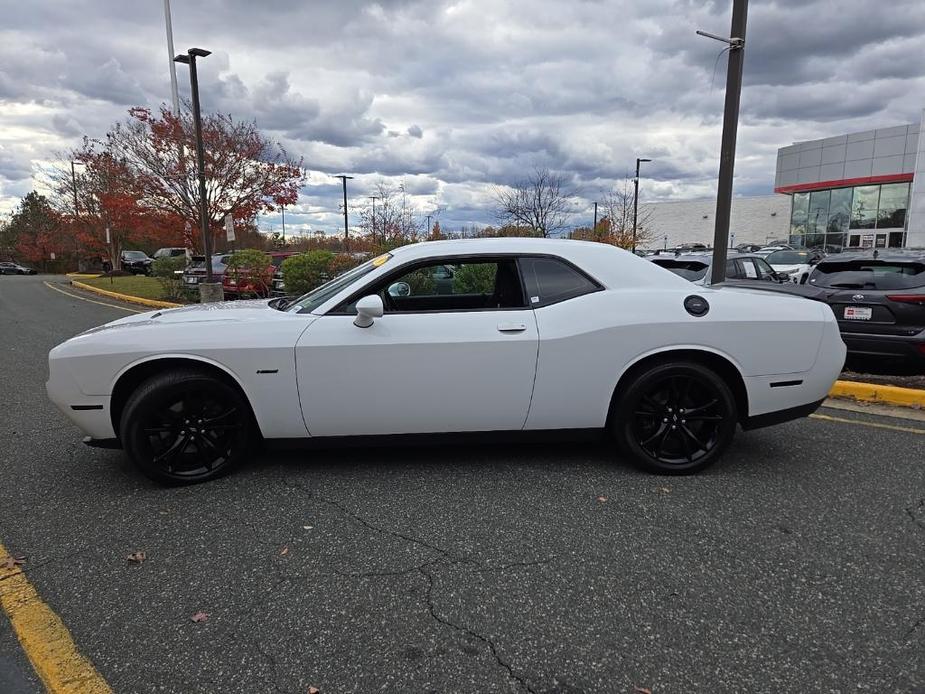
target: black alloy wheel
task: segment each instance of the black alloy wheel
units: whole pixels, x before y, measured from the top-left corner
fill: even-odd
[[[730,388],[719,375],[703,365],[693,362],[670,362],[656,365],[642,373],[630,383],[620,400],[614,421],[615,432],[618,442],[637,464],[651,471],[674,474],[692,473],[704,469],[720,457],[732,440],[737,422],[736,403]]]
[[[161,483],[177,485],[207,481],[225,474],[247,457],[255,430],[249,405],[237,390],[221,380],[197,371],[178,371],[152,377],[136,390],[124,408],[120,429],[123,444],[130,457],[146,476]]]

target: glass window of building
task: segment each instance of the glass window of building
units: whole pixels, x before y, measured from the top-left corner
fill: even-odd
[[[882,184],[879,202],[879,210],[877,220],[877,228],[903,228],[905,223],[906,211],[909,195],[909,183]]]
[[[842,188],[832,190],[829,208],[829,214],[826,227],[825,244],[827,252],[840,252],[846,243],[851,210],[852,188]]]
[[[874,228],[876,224],[880,190],[880,186],[875,185],[873,186],[862,186],[854,188],[850,226],[851,229],[870,229]]]
[[[825,232],[828,219],[831,194],[831,189],[811,192],[805,234],[803,241],[803,245],[808,248],[819,247],[825,244]]]
[[[791,228],[791,235],[801,235],[805,233],[806,220],[809,206],[809,193],[794,193],[792,197]]]

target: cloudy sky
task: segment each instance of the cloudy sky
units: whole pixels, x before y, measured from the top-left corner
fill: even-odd
[[[203,108],[252,119],[291,153],[303,157],[311,176],[296,209],[287,210],[287,229],[337,229],[339,185],[329,174],[351,173],[350,196],[370,195],[377,181],[403,182],[421,211],[441,208],[440,223],[451,228],[492,222],[492,187],[521,179],[533,166],[546,166],[567,176],[577,191],[574,222],[590,219],[590,203],[630,171],[636,156],[649,157],[641,183],[643,201],[709,197],[715,190],[725,78],[725,57],[713,71],[721,44],[694,35],[695,28],[723,35],[729,31],[731,0],[384,0],[172,0],[176,51],[199,45],[214,52],[199,63]],[[751,0],[736,176],[736,195],[772,193],[777,148],[795,141],[917,121],[925,104],[925,3],[920,0]],[[33,185],[41,167],[84,135],[100,136],[133,105],[157,106],[171,100],[162,0],[0,0],[0,213],[8,212]],[[180,95],[188,94],[188,72],[179,70]],[[267,216],[260,227],[280,229],[278,216]]]

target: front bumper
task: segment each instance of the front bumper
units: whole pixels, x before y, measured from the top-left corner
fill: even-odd
[[[79,428],[92,439],[112,439],[116,437],[110,414],[110,395],[86,395],[81,392],[74,378],[64,369],[57,365],[53,359],[49,361],[49,379],[46,383],[46,390],[50,400]]]

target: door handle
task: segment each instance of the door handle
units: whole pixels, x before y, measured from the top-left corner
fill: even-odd
[[[499,323],[497,327],[498,331],[503,332],[520,332],[525,331],[527,327],[525,323]]]

